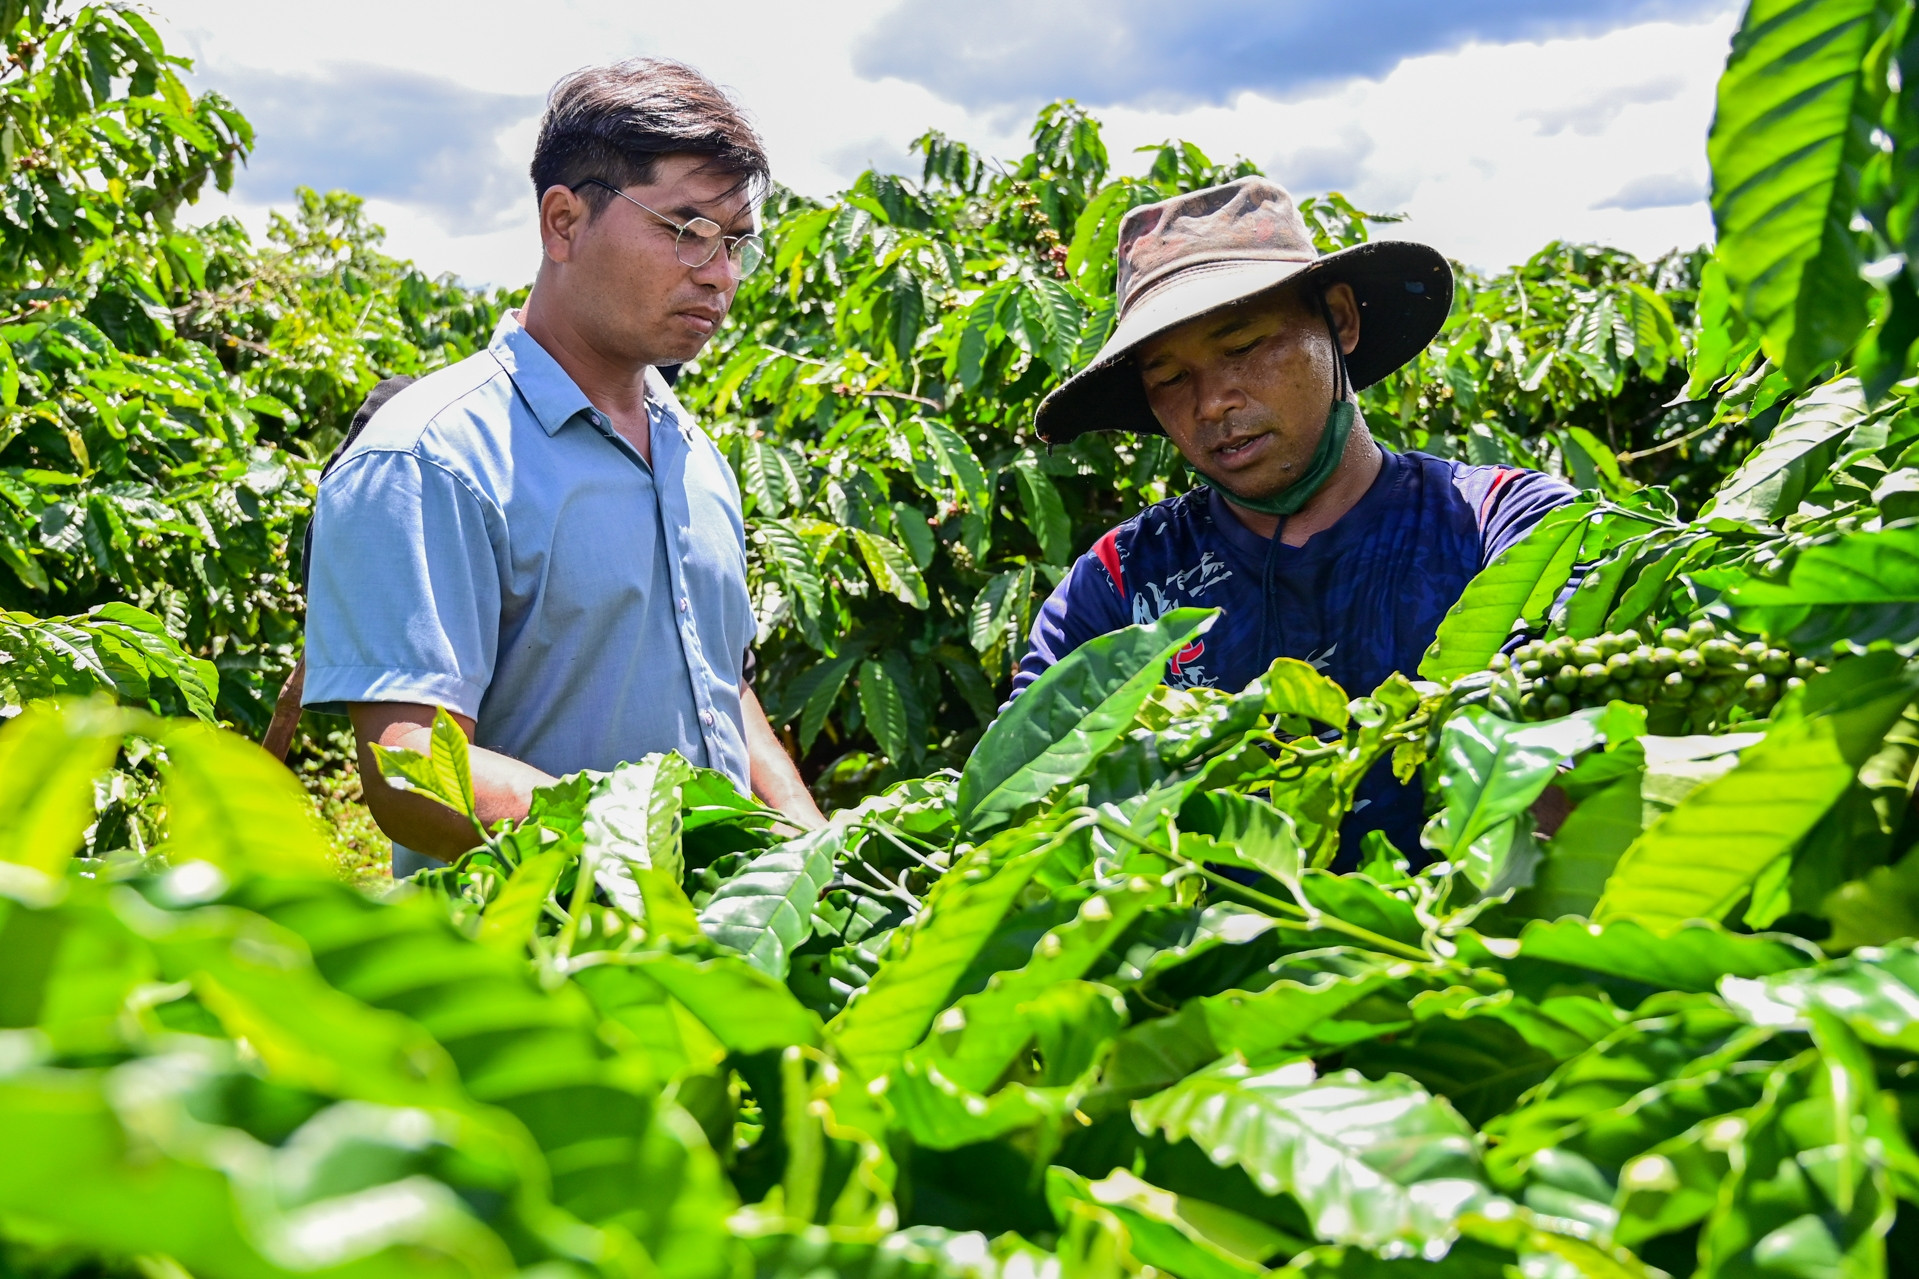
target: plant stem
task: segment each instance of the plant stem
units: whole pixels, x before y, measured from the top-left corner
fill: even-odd
[[[1282,915],[1291,915],[1315,928],[1323,928],[1340,933],[1379,949],[1421,962],[1429,962],[1433,956],[1418,948],[1371,931],[1322,911],[1309,912],[1296,904],[1272,897],[1214,872],[1198,861],[1154,844],[1098,814],[1096,822],[1102,831],[1132,843],[1144,850],[1194,868],[1208,881],[1241,894],[1272,911]]]

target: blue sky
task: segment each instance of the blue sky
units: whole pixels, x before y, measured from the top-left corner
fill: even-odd
[[[522,284],[538,261],[525,168],[545,88],[571,68],[643,52],[684,58],[733,90],[763,129],[780,179],[809,194],[826,195],[870,163],[903,168],[910,139],[931,126],[1005,156],[1018,153],[1035,108],[1056,96],[1074,96],[1097,110],[1121,166],[1143,164],[1133,149],[1172,136],[1192,139],[1220,159],[1243,153],[1301,193],[1339,187],[1367,207],[1410,214],[1400,233],[1480,266],[1503,267],[1555,237],[1603,240],[1647,255],[1706,239],[1704,138],[1716,79],[1736,17],[1736,0],[1187,0],[1181,4],[1080,0],[740,0],[723,7],[552,0],[534,10],[499,0],[161,0],[156,9],[176,47],[198,59],[197,83],[227,92],[256,122],[260,144],[233,197],[208,201],[203,215],[232,211],[255,226],[299,184],[348,188],[366,196],[394,251],[476,282]]]
[[[855,40],[855,69],[868,76],[901,76],[969,106],[1010,105],[1066,95],[1094,103],[1169,107],[1227,103],[1246,91],[1284,99],[1335,87],[1355,77],[1384,78],[1407,58],[1451,52],[1469,43],[1505,44],[1601,34],[1618,28],[1661,19],[1697,20],[1725,10],[1720,0],[1264,0],[1191,0],[1172,6],[1161,0],[1108,0],[1104,5],[1043,0],[904,0]]]

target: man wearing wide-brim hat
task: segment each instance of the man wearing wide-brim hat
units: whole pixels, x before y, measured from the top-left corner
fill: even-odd
[[[1118,246],[1118,322],[1096,359],[1042,401],[1035,428],[1052,445],[1096,429],[1167,434],[1201,482],[1194,490],[1154,505],[1101,537],[1043,606],[1015,681],[1015,695],[1053,663],[1092,637],[1189,605],[1222,609],[1216,625],[1169,664],[1169,684],[1239,690],[1282,655],[1310,662],[1355,695],[1369,692],[1394,671],[1413,673],[1444,615],[1476,573],[1574,490],[1541,473],[1386,450],[1371,438],[1355,394],[1415,358],[1440,330],[1450,309],[1453,277],[1444,257],[1425,245],[1380,240],[1320,256],[1287,191],[1256,176],[1137,208],[1124,219]],[[1351,864],[1366,830],[1383,830],[1403,853],[1416,857],[1422,815],[1418,791],[1397,785],[1384,765],[1361,785],[1358,807],[1343,829],[1341,862]]]

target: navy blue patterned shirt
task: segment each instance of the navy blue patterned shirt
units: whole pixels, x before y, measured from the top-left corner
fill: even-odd
[[[1548,511],[1574,499],[1572,487],[1538,472],[1449,461],[1416,452],[1383,451],[1383,468],[1365,495],[1340,521],[1296,547],[1251,533],[1213,490],[1203,487],[1156,504],[1102,536],[1043,605],[1013,683],[1015,696],[1054,663],[1091,638],[1134,623],[1150,622],[1175,607],[1214,607],[1223,611],[1211,630],[1170,661],[1166,682],[1175,687],[1203,686],[1238,692],[1282,656],[1308,661],[1355,697],[1370,692],[1395,671],[1413,675],[1442,618],[1477,572],[1521,537]],[[1422,817],[1420,788],[1396,783],[1384,761],[1360,786],[1356,810],[1342,828],[1340,866],[1354,865],[1363,833],[1380,829],[1417,862]]]

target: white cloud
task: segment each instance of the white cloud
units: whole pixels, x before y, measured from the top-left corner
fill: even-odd
[[[1554,238],[1601,240],[1645,255],[1699,243],[1711,234],[1703,201],[1655,208],[1633,199],[1634,184],[1660,180],[1667,197],[1703,189],[1705,132],[1734,14],[1699,23],[1645,23],[1589,38],[1465,48],[1408,59],[1383,76],[1288,102],[1242,92],[1228,104],[1173,111],[1121,106],[1099,109],[1116,163],[1135,172],[1145,163],[1130,150],[1169,137],[1188,137],[1219,159],[1245,154],[1304,191],[1337,183],[1362,205],[1413,216],[1390,233],[1428,241],[1451,255],[1487,268],[1510,265]],[[175,45],[202,60],[201,83],[220,87],[224,75],[246,110],[245,83],[261,74],[312,78],[316,68],[366,66],[461,86],[489,102],[520,95],[531,107],[557,77],[581,65],[645,53],[684,58],[734,90],[759,123],[780,180],[808,194],[824,195],[849,181],[867,162],[903,166],[910,139],[933,127],[1002,157],[1019,154],[1030,119],[1022,111],[967,109],[901,78],[865,79],[855,72],[855,45],[894,4],[822,0],[807,5],[740,0],[722,10],[570,0],[530,10],[498,0],[331,0],[323,6],[280,0],[160,0]],[[485,188],[499,209],[466,209],[458,219],[392,185],[368,207],[388,228],[390,250],[481,283],[524,284],[537,260],[530,198],[508,181]],[[525,172],[535,121],[489,123],[497,154],[477,162],[480,171]],[[230,207],[257,226],[263,200],[285,198],[241,185],[242,202],[210,201],[206,214]],[[265,155],[275,140],[263,136],[260,164],[288,186],[307,159]],[[419,151],[445,160],[444,136],[429,136],[430,113],[422,113]]]
[[[1594,38],[1505,45],[1470,45],[1456,52],[1409,59],[1378,82],[1356,81],[1334,92],[1288,103],[1243,93],[1230,105],[1169,114],[1118,107],[1102,112],[1114,152],[1174,135],[1194,139],[1218,160],[1244,153],[1282,183],[1315,189],[1328,141],[1351,140],[1357,172],[1344,191],[1363,207],[1410,214],[1410,220],[1384,233],[1429,242],[1453,257],[1487,268],[1509,266],[1555,238],[1602,241],[1646,256],[1709,240],[1712,226],[1704,200],[1705,146],[1715,87],[1734,25],[1731,15],[1700,24],[1643,24]],[[1697,198],[1684,204],[1628,208],[1609,203],[1628,183],[1653,175],[1691,177]],[[1569,111],[1605,120],[1599,128],[1544,132],[1539,118]]]

